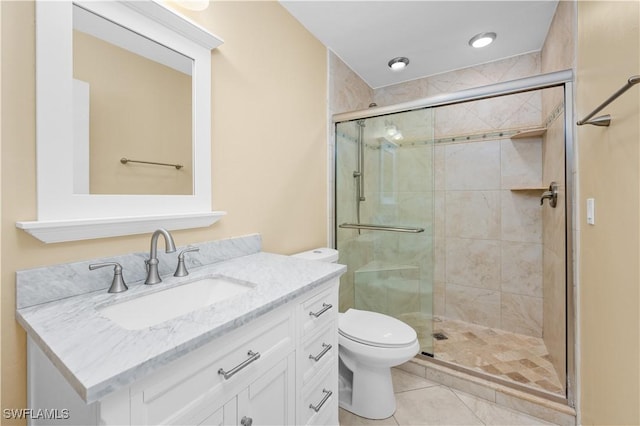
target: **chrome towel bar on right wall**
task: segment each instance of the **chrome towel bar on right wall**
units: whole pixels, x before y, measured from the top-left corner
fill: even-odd
[[[618,90],[589,114],[584,118],[576,123],[576,124],[580,126],[585,124],[589,124],[599,126],[603,126],[608,127],[611,121],[611,117],[609,114],[600,116],[592,119],[592,117],[608,105],[634,85],[640,83],[640,75],[636,75],[630,77],[625,85]]]

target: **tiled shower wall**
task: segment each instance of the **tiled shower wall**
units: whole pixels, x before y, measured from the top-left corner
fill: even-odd
[[[573,261],[565,262],[565,214],[564,207],[566,196],[566,186],[564,168],[565,146],[565,132],[562,114],[547,124],[548,131],[545,136],[543,154],[543,182],[557,181],[559,185],[559,208],[543,210],[544,229],[543,234],[543,258],[544,282],[543,317],[544,341],[561,384],[566,384],[567,365],[571,367],[572,361],[567,362],[567,327],[574,327],[573,321],[569,322],[565,328],[565,320],[567,316],[566,283],[566,268],[574,268]],[[567,69],[574,69],[575,61],[575,38],[576,2],[561,2],[558,5],[541,54],[541,71],[545,73]],[[542,97],[543,117],[551,117],[559,105],[563,105],[563,92],[559,89],[545,91]],[[566,170],[566,175],[577,179],[576,170]],[[573,205],[573,218],[577,217],[578,206]],[[577,233],[574,222],[573,234]],[[576,283],[574,278],[573,287]]]
[[[434,311],[436,315],[537,337],[542,337],[542,226],[539,199],[540,191],[515,191],[511,188],[540,187],[542,168],[542,148],[540,138],[513,140],[504,138],[477,142],[437,145],[435,166],[436,178],[436,255]]]
[[[371,247],[371,255],[375,262],[356,272],[354,278],[356,307],[373,310],[401,318],[408,313],[424,313],[431,317],[433,277],[433,225],[434,221],[433,166],[433,148],[432,144],[433,124],[432,110],[417,110],[367,120],[367,126],[364,130],[367,147],[365,151],[365,180],[369,183],[365,187],[366,202],[361,203],[362,222],[424,228],[424,233],[372,232],[365,236]],[[387,125],[394,125],[401,129],[404,136],[397,144],[388,142],[379,137],[385,134]]]
[[[541,95],[535,92],[438,108],[435,112],[435,131],[437,143],[435,148],[436,250],[434,313],[441,316],[537,337],[542,337],[542,225],[539,201],[540,190],[520,190],[524,188],[540,188],[542,177],[542,143],[540,137],[514,140],[499,136],[499,132],[511,129],[539,127],[541,122]],[[532,74],[537,71],[537,58],[527,58]],[[468,134],[472,141],[459,143],[460,136]],[[448,137],[456,137],[456,142],[447,142]]]
[[[344,112],[365,109],[373,100],[373,90],[335,54],[328,52],[329,76],[330,81],[329,88],[329,116]],[[327,133],[330,137],[327,149],[327,173],[329,177],[327,200],[328,234],[327,240],[332,247],[334,240],[333,231],[335,226],[334,219],[335,204],[336,200],[333,195],[333,189],[335,185],[335,155],[353,155],[354,151],[345,147],[343,152],[339,153],[335,152],[340,148],[336,145],[335,134],[335,129],[330,121]],[[350,307],[354,307],[353,282],[349,273],[342,276],[339,295],[340,311],[343,312]],[[353,181],[344,180],[350,187],[341,192],[342,199],[337,201],[340,205],[349,205],[353,202],[347,199],[354,190]],[[347,137],[354,141],[357,136],[356,127],[351,125],[347,131]],[[340,256],[346,256],[350,250],[344,249]],[[350,264],[347,260],[341,257],[340,261],[345,264]],[[351,165],[353,158],[348,160]]]
[[[542,226],[539,202],[540,191],[511,191],[520,187],[542,187],[542,143],[540,138],[515,140],[495,135],[497,131],[541,126],[542,118],[540,93],[525,93],[505,97],[436,108],[434,115],[434,136],[436,141],[434,153],[435,251],[434,314],[538,337],[542,336]],[[382,106],[411,100],[420,96],[430,96],[540,74],[540,54],[533,53],[380,89],[375,92],[375,101]],[[459,141],[464,134],[471,138],[467,141]],[[411,168],[403,168],[404,172],[411,175]],[[446,138],[457,138],[449,143]]]
[[[542,231],[538,192],[510,191],[513,186],[542,186],[542,144],[540,139],[514,141],[498,137],[465,143],[437,143],[435,149],[435,245],[436,255],[434,297],[434,313],[537,336],[542,334]],[[436,109],[434,135],[436,139],[488,131],[538,126],[543,122],[540,93],[527,93],[508,97]],[[428,96],[540,74],[540,53],[532,53],[488,64],[378,89],[372,94],[380,107]],[[344,287],[343,306],[352,304],[353,282]],[[341,93],[344,98],[354,94],[352,89]],[[404,172],[410,174],[412,168],[403,167]],[[462,214],[466,210],[473,214]]]
[[[366,125],[363,129],[365,145],[364,150],[365,201],[360,202],[360,223],[422,227],[426,232],[418,233],[372,232],[366,231],[359,234],[356,230],[340,229],[338,236],[338,245],[340,249],[340,261],[349,265],[349,271],[341,279],[341,311],[353,306],[399,317],[405,313],[423,312],[422,306],[427,307],[431,316],[433,269],[433,150],[431,139],[433,126],[430,111],[416,111],[411,113],[366,120]],[[340,185],[336,198],[338,205],[336,223],[357,222],[356,182],[352,175],[356,169],[358,124],[354,121],[339,124],[337,131],[337,179]],[[405,142],[413,140],[404,146],[388,143],[381,138],[385,133],[385,123],[391,120],[406,132]]]
[[[373,91],[354,73],[341,72],[346,66],[331,53],[332,83],[331,110],[335,113],[365,108],[373,100],[380,106],[389,105],[478,86],[555,71],[575,68],[575,23],[576,7],[574,2],[559,2],[542,52],[525,55],[383,88]],[[560,378],[564,382],[566,350],[564,327],[564,265],[557,261],[565,255],[561,246],[553,244],[544,249],[542,256],[544,262],[543,317],[544,339]],[[494,110],[485,109],[458,115],[440,116],[437,122],[439,134],[472,132],[479,120],[495,126],[492,117],[507,127],[515,127],[515,122],[510,119],[513,109],[493,104]],[[446,214],[437,218],[435,233],[438,250],[434,294],[436,314],[444,315],[446,309],[447,283]],[[502,185],[503,172],[508,177],[510,172],[502,169],[502,153],[510,151],[518,156],[521,149],[533,149],[524,140],[509,146],[509,139],[480,142],[474,149],[497,152],[499,143],[500,159],[500,215],[504,194],[505,207],[510,200],[523,199],[521,205],[533,207],[532,197],[524,193],[507,191]],[[436,211],[445,209],[447,202],[446,174],[447,148],[452,155],[449,164],[454,164],[456,156],[471,152],[471,148],[456,148],[451,144],[438,144],[435,152],[436,176]],[[562,118],[552,121],[542,143],[543,183],[559,178],[551,171],[562,165],[562,154],[552,154],[551,145],[563,142]],[[558,92],[545,91],[542,96],[542,120],[547,119],[563,99]],[[532,256],[537,242],[501,240],[500,256],[516,255],[508,250],[509,245],[522,243],[522,249],[528,245]],[[341,287],[341,310],[353,305],[353,282]],[[546,236],[564,234],[564,224],[544,218]],[[529,294],[536,286],[527,285],[520,300],[531,297],[539,304],[539,299]],[[537,282],[538,264],[530,261],[533,268],[527,275]],[[452,237],[452,245],[448,248],[452,256],[456,253],[456,237]],[[500,274],[509,275],[508,264],[500,264]],[[456,195],[452,193],[448,206],[456,207]],[[449,264],[450,276],[457,280],[455,268]],[[505,300],[511,299],[515,305],[518,298],[510,296],[507,290]],[[489,245],[486,239],[478,238],[478,245]],[[449,294],[454,296],[456,284],[452,284]],[[455,232],[453,222],[450,221],[449,231]],[[526,103],[521,106],[523,111],[529,107]],[[458,200],[465,191],[459,190]],[[561,196],[565,195],[561,184]],[[576,170],[567,170],[574,175]],[[479,190],[470,192],[483,193]]]

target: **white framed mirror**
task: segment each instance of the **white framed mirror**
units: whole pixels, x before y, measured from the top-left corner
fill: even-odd
[[[225,214],[211,209],[211,86],[211,50],[222,43],[219,38],[155,1],[44,1],[36,1],[36,105],[38,217],[36,221],[17,222],[17,226],[46,243],[151,232],[161,226],[171,230],[209,226]],[[123,105],[133,103],[121,97],[140,86],[137,82],[128,88],[104,89],[90,77],[84,77],[85,95],[78,96],[77,81],[74,77],[74,27],[79,31],[126,50],[140,57],[140,62],[157,62],[174,74],[183,74],[187,87],[179,96],[172,92],[164,97],[175,102],[164,115],[154,110],[151,121],[146,122],[134,115],[135,107],[123,117],[98,122],[94,116],[104,102],[87,102],[105,91]],[[167,149],[172,142],[160,139],[171,130],[154,128],[169,119],[176,120],[168,127],[184,129],[175,139],[186,145]],[[96,164],[103,160],[107,165],[101,181],[116,181],[126,175],[129,180],[114,189],[88,183],[98,181]],[[100,149],[94,144],[94,131],[97,127],[107,131],[108,150]],[[180,179],[182,188],[156,192],[155,188]],[[102,26],[105,34],[114,32],[109,27],[115,28],[125,36],[100,36]],[[143,187],[127,194],[122,188],[131,188],[139,184]],[[121,163],[123,156],[141,163]],[[160,88],[151,88],[148,93],[162,95]],[[116,66],[110,74],[126,68]],[[137,142],[144,142],[141,148],[133,148]],[[180,169],[162,164],[181,165]],[[178,59],[162,60],[167,55]],[[141,128],[155,131],[140,133]],[[149,108],[137,105],[137,111]],[[109,59],[104,62],[106,66],[115,60]],[[88,47],[92,54],[99,49]],[[125,127],[134,129],[126,134]]]

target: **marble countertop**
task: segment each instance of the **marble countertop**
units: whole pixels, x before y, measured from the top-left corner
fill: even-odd
[[[260,252],[192,269],[188,277],[163,276],[163,283],[151,286],[142,285],[141,281],[129,284],[129,291],[117,294],[110,294],[103,290],[66,298],[17,310],[17,319],[31,337],[87,403],[91,403],[146,376],[160,367],[282,305],[332,278],[339,277],[347,269],[343,265],[313,261],[281,255]],[[219,275],[255,284],[255,288],[232,299],[200,309],[142,330],[126,330],[102,315],[98,308],[158,291],[212,275]]]

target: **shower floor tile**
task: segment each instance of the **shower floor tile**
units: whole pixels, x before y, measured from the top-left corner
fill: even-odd
[[[560,382],[550,361],[550,357],[542,339],[463,322],[437,318],[433,322],[434,333],[443,332],[449,339],[443,340],[433,340],[435,358],[530,387],[534,389],[552,393],[560,396],[564,396],[563,386]]]

